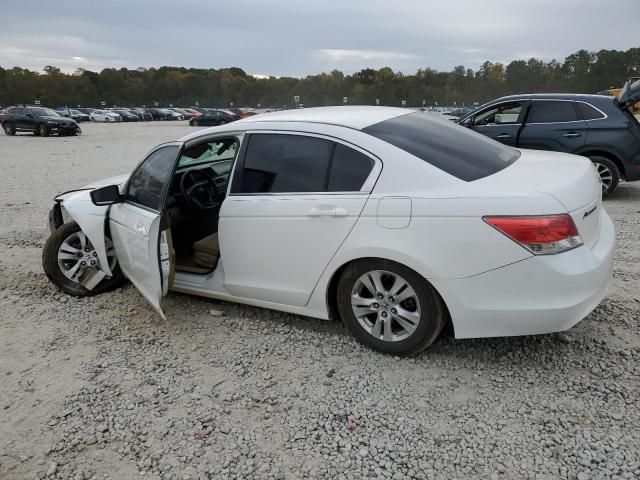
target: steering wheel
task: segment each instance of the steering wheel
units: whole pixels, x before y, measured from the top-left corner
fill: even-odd
[[[188,203],[193,205],[202,210],[213,208],[219,206],[219,194],[214,175],[204,170],[188,170],[182,176],[180,182],[180,191]]]

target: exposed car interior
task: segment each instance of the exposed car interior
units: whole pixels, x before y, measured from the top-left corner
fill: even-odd
[[[239,148],[238,138],[230,137],[199,144],[185,151],[180,158],[170,186],[166,207],[171,231],[176,271],[205,274],[214,270],[219,260],[218,229],[218,218],[221,204],[225,197],[232,167]]]

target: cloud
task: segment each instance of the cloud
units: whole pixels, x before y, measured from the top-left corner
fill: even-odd
[[[384,66],[410,73],[426,66],[447,71],[458,65],[476,69],[484,60],[505,62],[532,56],[544,59],[561,58],[578,50],[625,49],[638,46],[637,33],[640,29],[640,17],[628,14],[623,25],[606,0],[538,0],[531,2],[508,0],[455,0],[444,2],[417,0],[324,0],[320,3],[301,0],[235,0],[231,2],[215,2],[208,0],[111,0],[104,2],[69,0],[46,2],[35,0],[2,0],[3,24],[0,30],[0,65],[4,67],[21,66],[39,70],[51,64],[68,71],[80,68],[97,70],[106,67],[156,67],[165,65],[207,68],[238,66],[248,72],[266,76],[300,76],[339,69],[349,73],[368,67],[378,68]],[[632,12],[637,10],[639,0],[616,0],[616,12]]]
[[[318,52],[322,58],[329,61],[342,62],[368,62],[370,61],[379,62],[403,60],[416,58],[416,55],[398,52],[371,50],[339,49],[320,49]]]

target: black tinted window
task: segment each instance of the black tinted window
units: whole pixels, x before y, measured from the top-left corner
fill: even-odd
[[[533,101],[531,104],[531,109],[527,123],[541,123],[577,121],[578,117],[571,101]]]
[[[334,151],[329,178],[328,191],[359,191],[371,172],[374,164],[373,160],[365,155],[353,149],[340,144],[336,144]]]
[[[134,172],[130,178],[127,188],[126,195],[127,199],[155,210],[161,210],[162,206],[164,187],[166,186],[176,161],[179,147],[175,146],[168,146],[159,149],[154,152],[148,157],[144,161]]]
[[[603,114],[590,105],[585,103],[580,102],[576,102],[575,105],[580,113],[583,120],[590,120],[604,118]]]
[[[255,134],[250,137],[244,162],[244,166],[241,177],[241,185],[234,189],[234,193],[268,193],[320,192],[325,190],[326,179],[333,146],[333,142],[317,138],[293,135],[267,134]]]
[[[440,119],[432,118],[427,114],[419,113],[412,113],[378,123],[363,129],[364,132],[387,142],[464,181],[471,181],[491,175],[503,169],[517,159],[520,153],[516,150],[499,143],[471,130]]]

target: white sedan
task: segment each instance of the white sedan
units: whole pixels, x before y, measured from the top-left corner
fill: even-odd
[[[122,117],[117,113],[105,110],[93,110],[89,115],[90,121],[95,122],[122,122]]]
[[[269,113],[201,131],[155,147],[131,173],[57,196],[49,217],[52,234],[44,247],[43,264],[48,277],[66,293],[83,296],[107,291],[127,277],[162,316],[161,299],[171,290],[325,319],[341,318],[359,341],[385,353],[413,354],[430,345],[449,321],[457,338],[539,334],[566,330],[584,318],[602,300],[610,282],[615,236],[613,224],[602,205],[600,179],[589,159],[566,154],[513,149],[437,117],[406,109],[375,107],[329,107]]]

